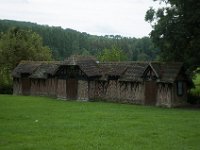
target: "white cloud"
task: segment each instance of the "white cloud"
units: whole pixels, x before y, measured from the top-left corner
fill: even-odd
[[[45,24],[52,25],[61,26],[65,28],[71,28],[82,32],[86,32],[92,34],[96,34],[101,35],[110,34],[127,36],[138,37],[147,36],[151,29],[150,25],[144,21],[145,12],[153,4],[152,0],[0,0],[0,19],[9,19],[27,21],[36,22],[40,24]]]

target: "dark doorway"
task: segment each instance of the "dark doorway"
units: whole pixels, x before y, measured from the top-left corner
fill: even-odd
[[[156,103],[157,88],[157,85],[155,81],[146,81],[145,84],[145,104],[148,105],[155,105]]]
[[[31,83],[29,78],[28,77],[24,77],[23,79],[22,77],[22,94],[25,95],[30,95],[30,91]]]
[[[78,83],[78,81],[77,80],[72,78],[73,79],[67,79],[66,82],[66,91],[67,97],[68,99],[72,99],[76,100],[77,98]]]

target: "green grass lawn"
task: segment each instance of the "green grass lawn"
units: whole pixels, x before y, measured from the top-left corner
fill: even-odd
[[[200,110],[184,109],[171,109],[132,105],[97,102],[88,102],[64,101],[42,97],[18,96],[0,95],[0,150],[49,150],[53,149],[62,150],[139,150],[137,149],[146,150],[200,150]]]

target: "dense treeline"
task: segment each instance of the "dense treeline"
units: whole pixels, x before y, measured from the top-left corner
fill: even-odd
[[[64,29],[60,27],[52,27],[45,25],[40,25],[33,23],[27,22],[23,22],[7,20],[0,20],[0,32],[5,32],[14,27],[19,27],[19,28],[31,30],[39,34],[43,39],[44,45],[48,46],[52,51],[53,56],[55,60],[63,60],[68,57],[72,54],[87,55],[97,55],[101,53],[105,49],[112,49],[113,46],[121,50],[128,56],[127,60],[152,60],[159,59],[157,54],[159,52],[157,48],[155,48],[150,38],[146,37],[140,39],[134,38],[122,37],[118,35],[114,36],[113,35],[99,36],[91,35],[84,32],[83,33],[70,29]]]

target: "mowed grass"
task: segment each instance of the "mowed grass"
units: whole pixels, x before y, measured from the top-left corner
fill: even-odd
[[[200,110],[186,109],[171,109],[133,105],[96,102],[87,102],[65,101],[42,97],[18,96],[0,95],[0,149],[3,150],[81,150],[152,150],[200,150]]]

